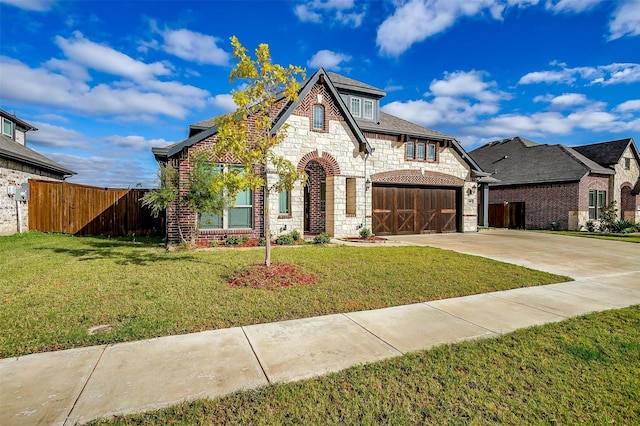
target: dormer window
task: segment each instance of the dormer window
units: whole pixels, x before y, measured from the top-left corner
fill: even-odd
[[[13,139],[13,122],[3,117],[2,120],[2,133],[6,136],[12,139]]]
[[[363,102],[363,118],[368,119],[373,119],[373,102],[372,100],[364,99]]]
[[[361,98],[357,98],[353,97],[355,98],[351,98],[351,112],[354,117],[360,117],[361,115]]]
[[[313,108],[313,130],[324,130],[324,106],[322,105],[314,105]]]

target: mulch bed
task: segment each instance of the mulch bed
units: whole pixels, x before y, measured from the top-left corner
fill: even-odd
[[[249,288],[270,290],[280,288],[290,287],[296,285],[307,285],[312,284],[316,281],[316,277],[312,274],[305,273],[300,266],[289,264],[276,262],[272,262],[269,268],[263,264],[254,264],[241,271],[227,281],[230,286],[237,287],[245,287]]]

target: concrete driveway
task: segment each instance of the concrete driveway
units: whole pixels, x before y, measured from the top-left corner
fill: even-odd
[[[387,237],[391,241],[404,244],[435,247],[488,258],[579,279],[613,276],[629,276],[640,277],[640,244],[526,231],[514,230],[484,230],[476,233],[440,234],[397,236]]]

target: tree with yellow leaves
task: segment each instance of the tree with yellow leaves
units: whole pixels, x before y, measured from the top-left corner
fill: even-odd
[[[255,59],[252,58],[234,35],[231,39],[233,50],[233,57],[238,61],[230,74],[230,83],[241,83],[238,89],[231,92],[237,108],[234,112],[221,116],[216,120],[218,138],[212,149],[215,157],[220,159],[229,158],[243,166],[240,172],[236,169],[232,185],[224,185],[224,190],[232,200],[241,190],[263,190],[264,215],[265,257],[265,265],[270,267],[271,259],[270,226],[269,204],[270,194],[291,190],[296,182],[305,180],[306,175],[297,171],[295,166],[287,159],[277,154],[275,149],[286,137],[287,124],[276,127],[278,114],[284,107],[297,100],[300,87],[297,77],[305,79],[305,69],[291,65],[287,67],[272,63],[268,44],[260,44],[255,51]]]

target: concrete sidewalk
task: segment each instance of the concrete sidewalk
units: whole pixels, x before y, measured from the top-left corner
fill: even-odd
[[[521,328],[557,321],[581,314],[640,304],[640,274],[637,257],[632,257],[630,269],[617,273],[584,278],[571,282],[504,291],[383,309],[248,326],[140,341],[38,354],[0,360],[0,425],[35,424],[69,425],[87,422],[95,418],[157,409],[186,400],[217,397],[242,389],[251,389],[272,383],[293,381],[325,374],[363,363],[367,363],[442,344],[495,336]]]

